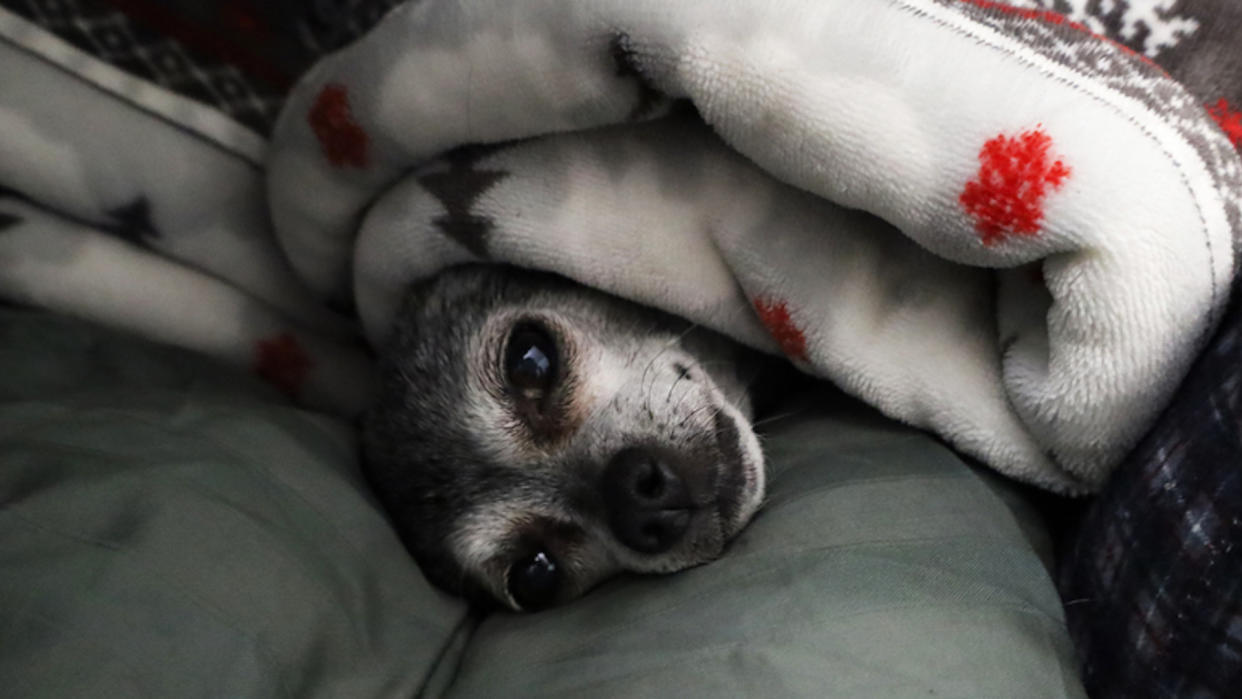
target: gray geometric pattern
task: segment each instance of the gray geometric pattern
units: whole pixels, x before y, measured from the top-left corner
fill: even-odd
[[[1149,0],[1011,0],[1009,4],[1050,10],[1084,23],[1092,31],[1123,43],[1136,52],[1154,59],[1182,41],[1195,35],[1204,28],[1197,18],[1181,14],[1196,0],[1162,0],[1160,6]]]
[[[473,209],[477,199],[510,174],[505,171],[475,167],[481,160],[510,144],[507,143],[465,146],[449,151],[442,159],[448,164],[447,169],[420,175],[418,182],[443,205],[446,213],[432,221],[444,234],[453,239],[481,259],[489,259],[488,243],[495,223],[490,217],[478,214]]]
[[[128,4],[95,0],[0,0],[0,5],[96,58],[180,95],[215,108],[261,134],[268,134],[285,97],[287,85],[319,56],[357,38],[403,0],[249,0],[227,3],[217,0],[160,0],[160,12],[181,26],[192,28],[200,43],[206,42],[215,52],[198,45],[189,46],[129,16]],[[244,62],[234,64],[225,60],[239,40],[235,28],[206,22],[221,15],[226,6],[250,9],[271,34],[257,36],[262,44],[246,44],[250,57],[260,56],[264,71]]]
[[[4,6],[102,61],[181,95],[215,107],[260,133],[266,133],[283,101],[283,93],[250,80],[235,67],[195,54],[176,41],[137,24],[122,13],[103,3],[87,0],[4,0]]]

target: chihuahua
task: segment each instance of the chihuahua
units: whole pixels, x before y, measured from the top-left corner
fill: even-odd
[[[380,359],[380,397],[363,418],[364,471],[406,546],[431,581],[452,593],[495,601],[514,610],[532,611],[569,601],[618,572],[669,573],[715,559],[755,514],[765,494],[764,457],[753,426],[747,375],[763,364],[759,357],[718,335],[661,312],[624,301],[551,274],[493,265],[455,267],[410,288]]]

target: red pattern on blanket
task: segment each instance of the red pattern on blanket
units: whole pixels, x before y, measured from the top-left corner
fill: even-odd
[[[1052,140],[1043,130],[1035,129],[1011,138],[1003,134],[987,141],[979,152],[980,167],[976,179],[967,183],[958,200],[975,220],[975,227],[984,245],[994,245],[1010,235],[1035,235],[1040,231],[1043,218],[1043,202],[1050,189],[1058,189],[1070,174],[1070,169],[1060,160],[1052,160],[1050,154]]]
[[[321,147],[323,154],[334,167],[341,168],[346,167],[365,168],[369,161],[369,136],[356,121],[353,115],[347,90],[344,85],[333,83],[325,86],[320,92],[308,114],[308,121]]]
[[[297,338],[289,332],[284,332],[256,343],[253,365],[256,374],[278,388],[290,397],[296,397],[313,366],[313,361],[303,348]]]

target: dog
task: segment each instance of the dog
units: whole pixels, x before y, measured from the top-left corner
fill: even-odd
[[[759,509],[765,492],[764,456],[752,422],[752,401],[748,386],[765,364],[757,354],[672,316],[613,297],[552,274],[494,265],[470,265],[447,270],[409,290],[379,360],[380,396],[362,420],[363,471],[406,546],[431,582],[452,593],[519,611],[535,611],[571,600],[620,572],[669,573],[716,559]]]

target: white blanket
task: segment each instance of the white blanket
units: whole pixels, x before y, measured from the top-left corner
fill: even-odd
[[[450,265],[480,259],[553,270],[594,286],[671,311],[788,358],[902,420],[935,431],[961,450],[1017,478],[1062,492],[1095,489],[1161,409],[1216,321],[1234,271],[1242,174],[1237,155],[1197,101],[1152,63],[1049,13],[955,0],[668,2],[664,0],[470,0],[407,4],[359,43],[320,64],[296,91],[280,123],[268,175],[275,223],[294,266],[321,292],[354,298],[371,339],[380,342],[405,284]]]
[[[791,361],[1011,476],[1063,493],[1094,490],[1163,407],[1216,322],[1240,259],[1242,162],[1204,106],[1151,62],[1055,14],[975,0],[422,0],[401,6],[358,43],[323,60],[294,88],[261,169],[265,145],[207,111],[96,64],[0,11],[0,181],[0,219],[0,297],[100,320],[243,364],[308,405],[349,413],[367,402],[368,358],[321,300],[356,308],[371,341],[380,342],[405,285],[455,263],[483,260],[541,268],[686,317]],[[263,178],[280,248],[271,241],[264,216]]]

